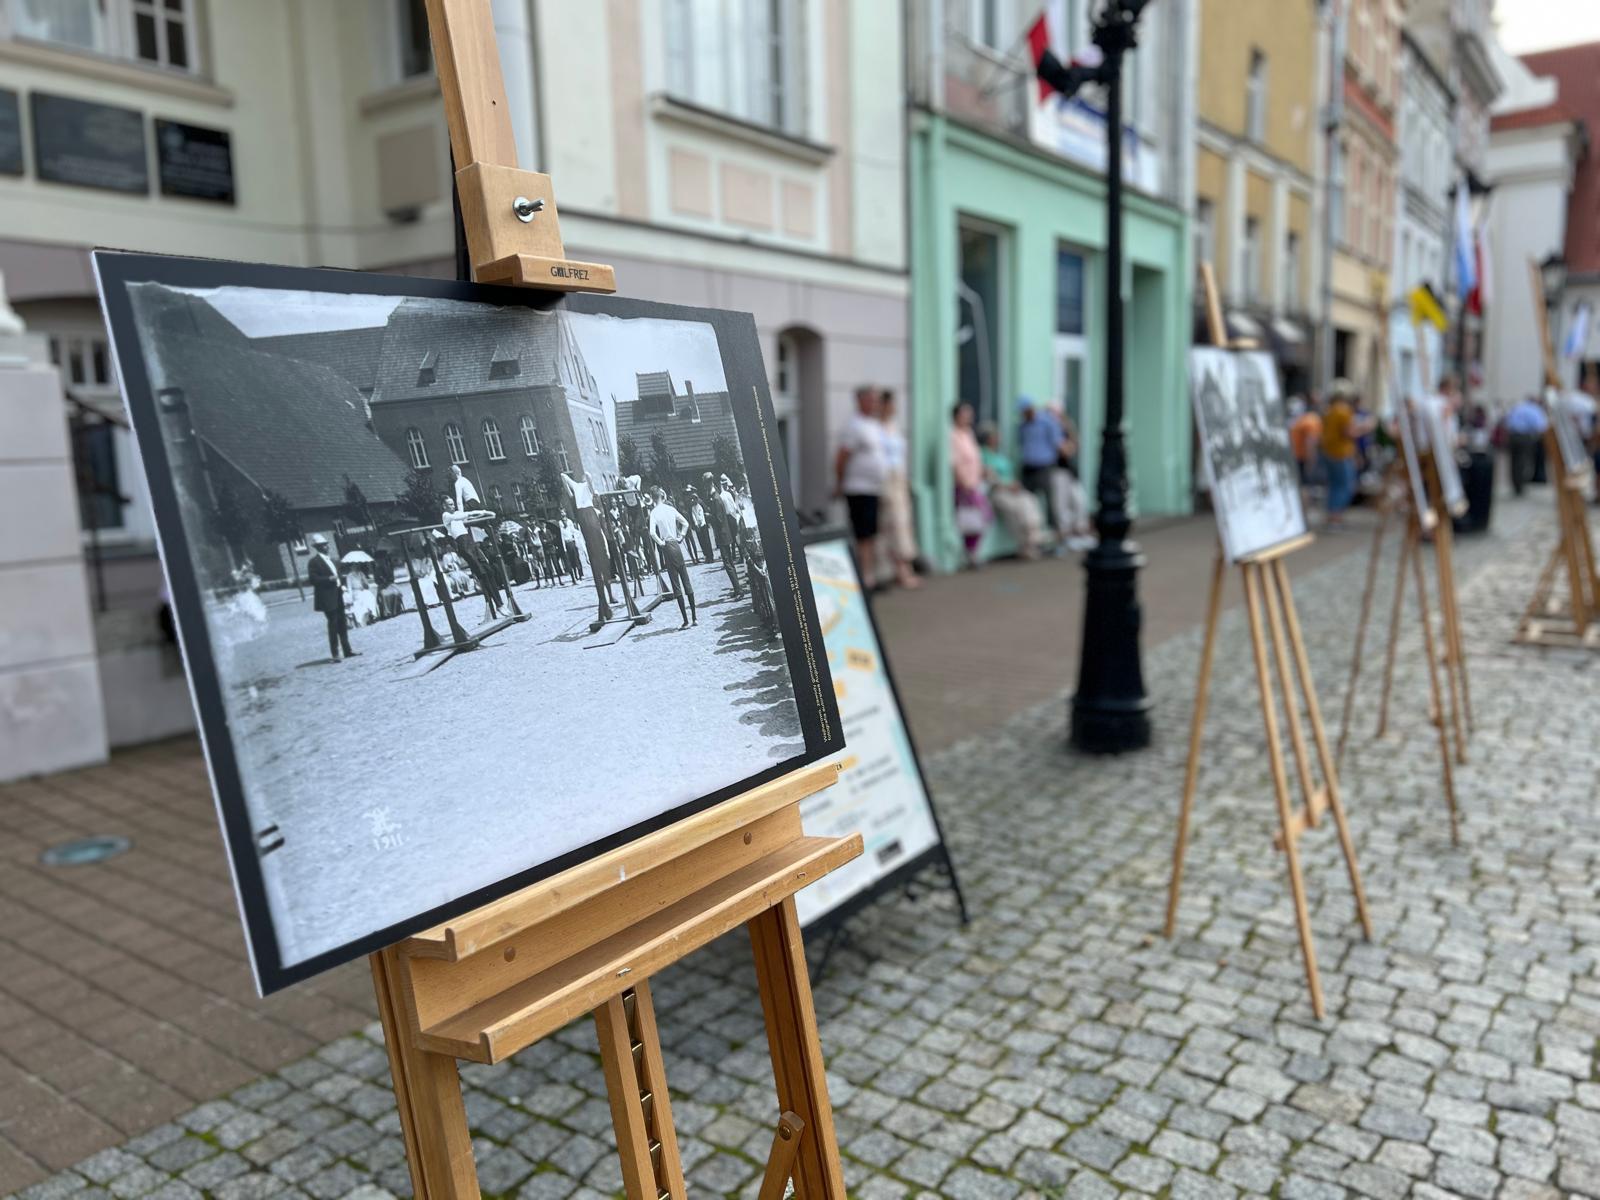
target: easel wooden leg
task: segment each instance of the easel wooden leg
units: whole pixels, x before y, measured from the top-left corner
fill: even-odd
[[[412,1040],[409,1017],[402,1009],[396,950],[388,947],[369,956],[377,1000],[416,1200],[465,1200],[481,1196],[455,1058],[421,1051]]]
[[[1220,550],[1215,560],[1206,616],[1185,778],[1179,813],[1164,933],[1169,939],[1174,934],[1190,820],[1197,779],[1208,699],[1209,681],[1213,663],[1216,631],[1219,619],[1227,564]]]
[[[652,1000],[647,981],[643,981],[593,1011],[626,1190],[629,1200],[685,1200],[686,1192],[672,1118]]]
[[[1428,667],[1430,693],[1434,706],[1442,712],[1442,703],[1438,673],[1438,661],[1435,651],[1432,622],[1429,614],[1426,584],[1426,575],[1420,554],[1413,561],[1416,591],[1423,619],[1424,654]],[[1450,816],[1452,843],[1459,844],[1458,815],[1453,783],[1450,743],[1445,723],[1442,719],[1437,725],[1444,786]]]
[[[1453,735],[1457,763],[1467,762],[1466,742],[1462,719],[1464,667],[1458,653],[1452,602],[1453,584],[1449,539],[1448,514],[1442,514],[1437,524],[1433,541],[1442,621],[1442,658],[1444,662],[1449,704],[1448,715],[1441,710],[1441,721],[1448,720]],[[1431,626],[1431,614],[1424,610],[1424,625]]]
[[[1342,805],[1337,764],[1330,753],[1313,680],[1290,585],[1288,571],[1282,560],[1278,558],[1271,565],[1284,615],[1324,780],[1327,798],[1346,862],[1359,921],[1368,940],[1373,937],[1373,929],[1355,850]]]
[[[1420,553],[1414,521],[1408,524],[1407,536],[1403,539],[1397,570],[1386,651],[1377,725],[1374,734],[1374,738],[1382,738],[1386,733],[1397,645],[1405,591],[1405,571],[1410,557]]]
[[[1447,709],[1440,706],[1439,698],[1435,696],[1434,703],[1441,728],[1447,728],[1453,741],[1456,762],[1464,764],[1466,760],[1466,745],[1462,721],[1456,667],[1450,643],[1450,622],[1447,602],[1442,596],[1448,585],[1443,560],[1438,557],[1440,545],[1436,531],[1435,547],[1438,582],[1441,592],[1442,642],[1442,655],[1434,649],[1432,613],[1425,609],[1421,614],[1431,671],[1441,659],[1445,668]],[[1425,574],[1421,552],[1416,557],[1416,567]]]
[[[1471,703],[1467,661],[1461,629],[1457,585],[1453,562],[1453,528],[1447,515],[1441,515],[1437,537],[1437,552],[1439,563],[1442,607],[1446,616],[1449,640],[1447,647],[1459,682],[1460,695],[1467,728],[1471,730],[1475,725]]]
[[[748,923],[765,1019],[780,1109],[796,1114],[805,1125],[795,1157],[794,1179],[796,1200],[846,1200],[831,1106],[829,1100],[800,926],[792,895]]]
[[[1574,626],[1581,635],[1587,628],[1591,618],[1588,603],[1590,577],[1583,560],[1584,556],[1579,541],[1587,542],[1587,518],[1580,510],[1574,520],[1574,499],[1581,503],[1581,498],[1562,485],[1558,493],[1562,512],[1560,523],[1562,527],[1562,544],[1568,573],[1570,597],[1569,606]]]
[[[1385,504],[1381,511],[1369,557],[1348,682],[1343,702],[1340,729],[1335,756],[1335,763],[1341,767],[1350,728],[1355,696],[1364,653],[1365,636],[1368,628],[1376,584],[1376,577],[1386,531],[1391,515],[1391,505]]]
[[[769,1154],[757,1200],[783,1200],[793,1171],[793,1165],[804,1129],[804,1123],[793,1113],[785,1112],[781,1116]]]
[[[1325,1009],[1298,852],[1295,824],[1292,817],[1287,773],[1282,754],[1262,614],[1263,593],[1263,579],[1260,564],[1246,563],[1242,570],[1259,693],[1265,727],[1266,740],[1296,920],[1313,1011],[1319,1019],[1324,1016]]]

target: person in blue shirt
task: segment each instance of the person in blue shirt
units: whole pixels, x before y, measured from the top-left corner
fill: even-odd
[[[1062,533],[1053,501],[1055,474],[1063,457],[1073,453],[1074,448],[1059,422],[1051,412],[1036,405],[1031,397],[1021,396],[1018,402],[1020,416],[1018,439],[1022,486],[1043,506],[1045,517],[1059,542]]]
[[[1548,425],[1548,417],[1543,406],[1533,396],[1526,396],[1508,412],[1505,420],[1509,443],[1510,471],[1514,493],[1521,497],[1527,484],[1533,477],[1538,448]]]

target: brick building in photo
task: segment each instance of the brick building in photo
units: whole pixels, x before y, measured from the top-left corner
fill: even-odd
[[[738,436],[728,392],[697,392],[691,380],[685,380],[679,392],[668,371],[639,373],[636,398],[618,401],[616,408],[617,445],[622,448],[630,439],[644,469],[658,479],[662,474],[658,460],[664,450],[681,482],[695,482],[704,472],[726,469],[718,460],[717,441],[724,438],[736,451]]]

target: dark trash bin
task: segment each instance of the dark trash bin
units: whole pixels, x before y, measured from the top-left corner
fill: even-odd
[[[1495,466],[1492,452],[1470,452],[1461,466],[1463,488],[1468,504],[1467,512],[1453,520],[1454,529],[1460,533],[1484,532],[1489,528],[1493,499]]]

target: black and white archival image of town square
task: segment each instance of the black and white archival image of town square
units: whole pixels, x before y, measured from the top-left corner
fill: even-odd
[[[169,576],[192,571],[212,663],[198,665],[184,626],[190,670],[215,676],[224,714],[205,726],[215,780],[219,729],[231,752],[278,964],[286,970],[660,819],[665,814],[833,750],[817,737],[812,680],[797,706],[792,572],[784,541],[771,536],[779,496],[766,462],[745,464],[740,433],[763,419],[755,386],[731,395],[716,324],[636,314],[652,307],[592,299],[586,312],[419,296],[136,283],[126,287],[149,397],[140,440],[148,472],[164,467],[175,501],[162,526]],[[761,361],[753,324],[734,352]],[[175,563],[171,520],[180,524],[188,561]],[[769,564],[758,503],[779,558]],[[248,923],[252,901],[232,845]]]
[[[1225,550],[1230,562],[1269,549],[1306,532],[1297,468],[1289,442],[1287,420],[1272,356],[1258,352],[1236,352],[1214,347],[1195,347],[1191,352],[1191,391],[1213,506]]]

